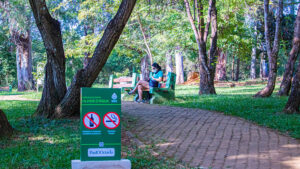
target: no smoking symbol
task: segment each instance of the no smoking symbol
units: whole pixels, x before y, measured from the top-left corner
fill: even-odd
[[[120,123],[120,118],[118,114],[114,112],[110,112],[106,113],[103,119],[103,123],[106,128],[110,129],[114,129],[118,127]]]
[[[86,114],[83,118],[83,123],[86,128],[91,129],[97,129],[95,128],[99,127],[100,123],[101,122],[100,117],[97,113],[93,112],[90,112]]]

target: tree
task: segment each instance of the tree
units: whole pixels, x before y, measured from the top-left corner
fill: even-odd
[[[183,59],[182,51],[180,51],[181,49],[179,45],[176,49],[175,54],[176,71],[176,84],[180,84],[184,83],[184,74]]]
[[[7,137],[12,135],[13,131],[13,129],[9,123],[4,112],[0,109],[0,138],[3,137]]]
[[[252,79],[256,79],[256,65],[257,49],[257,23],[255,23],[254,32],[253,40],[254,39],[252,50],[251,59],[250,78]]]
[[[298,112],[299,114],[300,98],[300,64],[298,64],[297,70],[292,82],[292,86],[291,93],[287,102],[285,106],[284,111],[287,113],[293,113]],[[295,25],[294,36],[293,43],[293,47],[290,53],[289,63],[291,60],[291,58],[296,59],[298,56],[299,51],[300,47],[300,5],[299,5],[296,22]]]
[[[11,42],[16,46],[16,63],[17,69],[18,91],[34,89],[34,84],[32,72],[32,51],[31,49],[32,45],[30,28],[31,26],[31,16],[28,10],[28,6],[22,1],[17,3],[14,1],[0,1],[0,6],[4,9],[4,14],[8,19],[9,30]]]
[[[184,0],[188,17],[198,46],[198,51],[200,64],[200,68],[199,72],[200,76],[200,86],[199,95],[204,94],[216,94],[214,83],[215,65],[217,45],[217,17],[216,0],[209,0],[209,6],[206,26],[204,26],[203,5],[202,0],[194,0],[197,10],[194,12],[198,14],[194,16],[197,18],[193,18],[192,13],[191,15],[190,5],[188,0]],[[207,44],[207,40],[209,33],[209,29],[211,29],[210,49],[209,49],[208,54],[206,50]],[[197,22],[195,23],[194,19],[197,19]]]
[[[287,62],[285,66],[285,70],[278,94],[280,96],[288,96],[288,95],[290,91],[292,81],[292,77],[294,72],[295,67],[295,63],[297,59],[299,52],[299,45],[296,43],[300,43],[297,41],[297,37],[299,37],[300,29],[300,22],[299,11],[295,22],[294,31],[293,46],[289,54],[289,57]],[[293,9],[292,10],[293,12]]]
[[[59,20],[55,20],[49,13],[45,0],[30,0],[30,4],[38,27],[43,39],[47,54],[48,59],[47,59],[45,79],[45,84],[41,100],[36,112],[40,115],[47,117],[53,117],[60,118],[75,115],[79,115],[80,95],[80,87],[90,87],[96,79],[99,73],[108,59],[109,55],[117,42],[133,10],[136,0],[123,0],[120,5],[119,9],[115,16],[108,24],[101,39],[97,45],[90,63],[83,69],[79,70],[74,77],[72,82],[67,91],[66,89],[65,80],[65,59]]]
[[[264,10],[265,30],[265,38],[269,63],[269,73],[267,86],[256,94],[255,93],[254,97],[268,97],[272,94],[275,87],[276,78],[277,72],[277,60],[279,49],[280,37],[281,27],[281,23],[283,12],[283,0],[278,0],[278,4],[276,20],[275,36],[274,39],[273,46],[271,46],[270,28],[269,23],[269,16],[270,18],[269,9],[269,0],[264,0]]]
[[[216,68],[216,75],[215,79],[219,81],[223,81],[227,80],[226,73],[227,56],[227,52],[225,52],[219,49],[219,55]]]

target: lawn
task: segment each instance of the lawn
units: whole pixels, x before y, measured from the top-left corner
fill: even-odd
[[[39,101],[0,101],[0,107],[6,114],[9,121],[15,130],[13,137],[9,139],[0,140],[0,168],[70,168],[71,160],[80,158],[80,146],[79,119],[72,119],[52,120],[40,118],[33,115]],[[253,98],[252,96],[265,85],[254,85],[252,86],[240,86],[232,88],[228,87],[220,87],[216,88],[218,94],[214,95],[198,96],[198,86],[176,86],[176,100],[162,103],[166,105],[204,109],[222,112],[228,115],[237,116],[267,127],[286,133],[295,138],[300,138],[300,115],[288,115],[281,112],[287,100],[287,97],[279,97],[275,95],[269,98]],[[122,144],[122,151],[123,157],[131,160],[134,168],[175,168],[176,164],[174,160],[161,157],[158,158],[151,155],[147,148],[141,149],[136,147],[129,141]],[[1,92],[0,97],[3,95],[21,95],[21,97],[32,99],[39,99],[41,96],[41,92],[18,92],[14,91],[10,93]],[[125,121],[123,129],[128,128]]]
[[[295,138],[300,138],[300,115],[289,115],[282,113],[282,111],[287,101],[288,97],[280,97],[276,95],[278,89],[278,85],[274,93],[270,98],[253,98],[252,96],[266,85],[253,85],[251,86],[239,86],[231,88],[229,87],[217,87],[216,89],[217,95],[207,95],[201,96],[197,95],[199,88],[198,86],[176,86],[176,99],[173,101],[166,102],[162,104],[174,106],[191,108],[195,108],[218,111],[223,112],[227,115],[237,116],[245,119],[255,123],[259,125],[268,127],[279,131],[283,133],[286,133]]]
[[[35,117],[33,114],[38,104],[38,101],[0,101],[0,107],[5,113],[10,123],[13,127],[15,131],[14,135],[10,138],[0,140],[0,168],[6,169],[25,168],[45,168],[62,169],[71,167],[71,160],[78,159],[80,158],[80,144],[79,119],[72,119],[52,120]],[[142,168],[175,168],[176,162],[173,160],[160,157],[159,158],[152,156],[147,147],[145,148],[137,148],[135,144],[129,141],[123,141],[126,136],[122,135],[122,158],[130,159],[132,163],[132,167],[137,169]],[[22,97],[31,98],[36,97],[34,93],[30,92],[23,92],[21,93],[14,92],[10,93],[3,93],[0,95],[18,94],[22,94]],[[123,129],[126,129],[126,123],[123,123]]]

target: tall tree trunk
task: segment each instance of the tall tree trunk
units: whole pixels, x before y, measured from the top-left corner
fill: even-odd
[[[285,66],[285,71],[283,77],[283,79],[280,86],[280,91],[279,89],[278,95],[283,96],[288,96],[291,86],[292,77],[294,72],[294,68],[297,57],[299,53],[300,34],[300,9],[299,7],[295,24],[294,33],[293,43],[293,47],[289,54],[289,58]]]
[[[176,70],[176,84],[180,84],[184,83],[184,73],[183,60],[183,56],[181,50],[180,52],[181,48],[178,46],[176,49],[175,54]]]
[[[254,40],[252,48],[251,61],[250,74],[250,78],[252,79],[256,79],[256,63],[257,47],[257,23],[255,23],[254,29],[254,33],[253,38]]]
[[[284,111],[285,112],[289,114],[296,113],[300,114],[299,112],[300,100],[300,64],[298,64],[297,70],[295,75],[293,79],[291,93],[285,106]],[[299,47],[299,42],[298,43],[298,49]],[[299,39],[297,40],[299,41]]]
[[[300,99],[300,64],[298,64],[297,70],[292,82],[292,87],[290,95],[288,100],[285,106],[284,110],[285,112],[290,114],[293,113],[299,113]],[[293,43],[293,47],[291,52],[290,53],[290,59],[292,56],[292,54],[295,54],[296,58],[299,51],[300,45],[300,35],[299,26],[300,26],[299,22],[300,8],[298,10],[295,28]]]
[[[167,51],[166,54],[166,72],[173,72],[173,66],[172,55],[170,51]]]
[[[234,80],[235,78],[235,57],[233,54],[232,59],[231,72],[231,79]]]
[[[235,73],[235,77],[234,80],[237,81],[239,80],[240,68],[240,58],[237,58],[236,69]]]
[[[147,39],[143,25],[140,19],[140,17],[138,13],[137,15],[139,26],[143,36],[144,43],[146,47],[146,51],[150,60],[151,66],[153,63],[153,58],[151,50],[149,45],[147,41]]]
[[[256,55],[257,51],[256,46],[253,46],[252,48],[251,63],[250,78],[252,79],[256,79]]]
[[[31,42],[30,32],[28,29],[27,34],[23,34],[15,30],[12,30],[11,34],[13,41],[16,46],[16,57],[17,73],[18,87],[18,91],[22,91],[35,89],[34,88],[34,84],[32,72],[32,61]]]
[[[141,61],[141,80],[148,81],[149,79],[149,75],[150,71],[149,70],[149,66],[148,57],[146,56],[142,58]]]
[[[99,43],[98,44],[91,60],[87,67],[78,71],[75,76],[66,94],[63,99],[55,109],[55,117],[59,118],[76,115],[78,116],[80,113],[80,87],[91,87],[94,82],[105,64],[110,54],[118,40],[131,14],[137,0],[123,0],[121,3],[119,8],[115,16],[108,24]]]
[[[266,56],[265,52],[262,52],[260,55],[260,76],[261,80],[264,80],[264,78],[268,77],[268,68],[265,58],[265,54]]]
[[[197,42],[200,65],[199,71],[200,77],[200,84],[199,95],[204,94],[216,94],[214,86],[215,65],[217,46],[217,17],[216,0],[209,0],[209,6],[206,26],[204,25],[203,6],[202,1],[195,1],[195,5],[197,9],[197,13],[196,18],[193,18],[191,13],[189,1],[188,0],[184,0],[188,17]],[[206,50],[207,40],[209,32],[211,32],[210,44],[210,48],[208,52]],[[196,26],[194,20],[197,20],[198,25]],[[211,28],[211,31],[208,30]]]
[[[226,73],[227,56],[227,53],[221,50],[220,50],[218,59],[216,69],[216,74],[215,79],[218,81],[223,81],[227,80]]]
[[[35,114],[49,118],[52,117],[56,106],[61,102],[64,97],[66,92],[65,73],[65,58],[60,27],[60,23],[51,16],[46,5],[45,0],[29,0],[35,19],[38,28],[40,32],[46,49],[47,57],[47,62],[45,68],[45,75],[44,86],[41,100]]]
[[[268,25],[269,17],[269,0],[264,0],[264,10],[265,30],[265,37],[267,49],[268,58],[269,62],[269,70],[268,81],[267,86],[256,94],[255,93],[254,97],[267,97],[271,96],[275,87],[276,78],[277,74],[277,60],[279,49],[280,38],[281,26],[281,22],[283,14],[283,0],[278,0],[278,4],[279,4],[277,12],[276,21],[275,35],[273,45],[273,47],[271,47],[271,42],[269,24]]]
[[[9,123],[6,116],[4,112],[0,109],[0,138],[4,137],[8,137],[12,135],[13,131],[13,129]]]

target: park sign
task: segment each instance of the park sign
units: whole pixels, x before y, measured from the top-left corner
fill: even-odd
[[[121,113],[121,99],[120,97],[121,93],[121,89],[93,88],[81,88],[81,108],[80,106],[81,114],[80,130],[81,134],[81,145],[80,152],[81,156],[81,161],[98,161],[117,160],[121,160],[121,118],[120,120]]]

